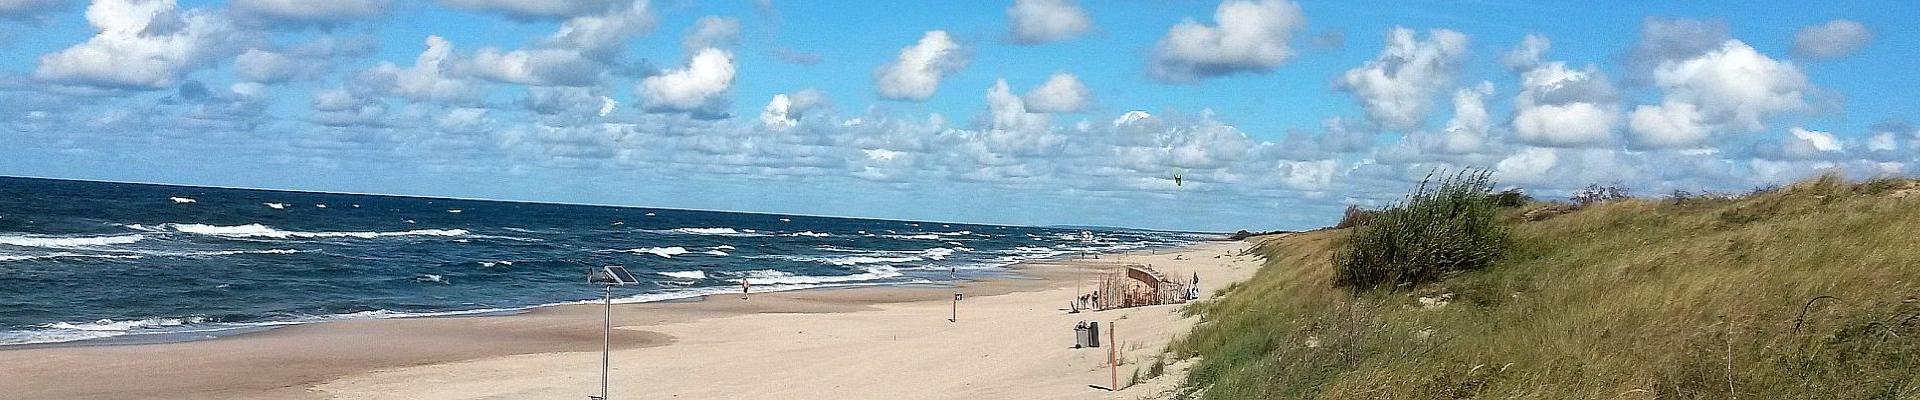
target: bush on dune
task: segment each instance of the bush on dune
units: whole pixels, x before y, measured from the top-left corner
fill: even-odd
[[[1498,198],[1491,194],[1490,171],[1468,170],[1435,180],[1428,178],[1401,204],[1376,213],[1354,231],[1343,249],[1335,255],[1338,285],[1367,289],[1385,286],[1409,286],[1438,280],[1450,274],[1482,268],[1499,256],[1506,237],[1506,230],[1497,224]]]

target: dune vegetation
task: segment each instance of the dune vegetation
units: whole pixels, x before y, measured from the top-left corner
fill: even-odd
[[[1181,394],[1206,399],[1452,399],[1456,398],[1705,399],[1920,399],[1920,206],[1920,184],[1901,178],[1852,183],[1831,176],[1736,196],[1675,194],[1654,198],[1629,198],[1620,190],[1589,191],[1563,202],[1513,202],[1497,210],[1492,231],[1452,226],[1478,220],[1459,216],[1460,208],[1419,204],[1418,195],[1353,227],[1249,239],[1268,261],[1255,277],[1187,310],[1203,318],[1189,335],[1169,347],[1171,359],[1194,359]],[[1430,248],[1450,248],[1421,232],[1434,232],[1492,255],[1483,264],[1460,268],[1400,262],[1381,270],[1354,270],[1355,254],[1420,241]],[[1466,198],[1442,196],[1457,204],[1482,204]]]

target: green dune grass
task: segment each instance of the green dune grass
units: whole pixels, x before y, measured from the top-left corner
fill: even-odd
[[[1189,336],[1171,346],[1172,358],[1199,358],[1187,375],[1187,395],[1207,399],[1448,399],[1457,398],[1614,399],[1920,399],[1920,225],[1920,189],[1910,180],[1879,180],[1855,185],[1829,177],[1738,198],[1692,197],[1603,202],[1537,222],[1521,217],[1531,206],[1504,210],[1500,219],[1509,233],[1503,254],[1488,265],[1417,285],[1367,289],[1337,284],[1334,261],[1352,228],[1252,239],[1268,261],[1253,279],[1225,290],[1226,296],[1190,308],[1204,319]]]

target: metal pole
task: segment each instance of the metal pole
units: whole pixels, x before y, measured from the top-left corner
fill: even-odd
[[[608,400],[609,390],[610,352],[611,312],[611,284],[605,287],[604,303],[605,307],[604,318],[603,352],[600,400]]]

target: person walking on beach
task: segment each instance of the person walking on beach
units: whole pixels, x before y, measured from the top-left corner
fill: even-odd
[[[742,293],[741,299],[746,300],[750,292],[750,283],[748,279],[743,277],[740,281],[741,281]]]

